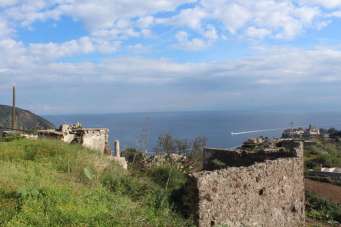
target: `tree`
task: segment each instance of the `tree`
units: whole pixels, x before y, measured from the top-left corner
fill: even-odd
[[[205,137],[197,137],[193,140],[192,145],[192,152],[190,156],[190,158],[193,162],[193,166],[194,170],[201,170],[203,167],[203,155],[204,149],[207,145],[207,138]]]
[[[197,137],[193,140],[192,147],[192,153],[202,153],[204,149],[207,145],[207,138],[205,137]]]
[[[160,136],[159,136],[156,149],[156,153],[164,153],[169,155],[175,151],[175,142],[172,136],[168,133],[165,134]]]
[[[178,154],[181,154],[186,155],[188,151],[190,148],[190,144],[187,139],[180,140],[182,139],[176,139],[175,142],[175,147]]]

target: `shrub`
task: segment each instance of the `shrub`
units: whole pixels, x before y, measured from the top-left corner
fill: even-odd
[[[123,155],[126,159],[129,165],[129,166],[132,170],[143,171],[145,167],[145,163],[146,157],[145,153],[144,153],[133,148],[127,148],[123,153]]]
[[[10,134],[9,134],[5,136],[0,136],[0,142],[8,142],[15,141],[23,139],[23,138],[20,134],[16,133],[12,133]]]
[[[335,204],[317,196],[316,194],[308,192],[306,192],[307,208],[307,216],[316,219],[324,221],[334,221],[341,223],[341,205],[339,205]]]
[[[151,168],[148,173],[152,180],[156,183],[161,187],[166,189],[170,191],[175,190],[181,187],[185,184],[187,179],[186,175],[174,167],[165,165],[166,166],[155,167]]]

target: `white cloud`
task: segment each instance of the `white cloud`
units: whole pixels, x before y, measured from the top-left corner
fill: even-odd
[[[241,28],[251,19],[252,15],[248,8],[236,3],[228,4],[225,3],[224,5],[216,5],[216,7],[213,12],[214,17],[221,20],[222,21],[229,32],[234,33],[238,31]],[[209,5],[208,1],[204,1],[203,5],[204,4]]]
[[[14,34],[14,30],[8,26],[8,23],[7,25],[6,21],[0,19],[0,39],[8,38],[13,32]]]
[[[5,13],[13,19],[20,22],[23,24],[29,25],[37,20],[45,20],[50,18],[57,19],[62,15],[67,15],[82,21],[92,30],[97,30],[105,28],[111,28],[116,21],[120,19],[126,19],[138,17],[148,16],[156,12],[163,11],[173,11],[178,5],[189,2],[194,0],[162,0],[158,1],[148,0],[143,1],[121,0],[111,1],[113,0],[99,0],[95,1],[89,0],[39,0],[32,1],[28,0],[23,0],[15,6],[8,9]],[[11,0],[1,0],[0,5],[12,5],[17,1]]]
[[[187,32],[183,31],[180,31],[176,33],[176,38],[178,42],[179,47],[184,49],[193,51],[202,49],[203,48],[207,46],[207,44],[204,40],[196,38],[194,38],[190,39]]]
[[[333,17],[337,17],[337,18],[341,17],[341,10],[336,10],[338,11],[334,11],[328,14],[327,16],[333,18]]]
[[[204,36],[210,41],[214,41],[218,39],[218,35],[217,31],[213,26],[209,25],[204,33]]]
[[[341,7],[341,0],[301,0],[301,3],[304,4],[316,5],[331,9]]]
[[[93,42],[87,37],[84,37],[78,40],[72,40],[61,44],[51,43],[35,44],[31,44],[28,49],[29,52],[34,56],[36,56],[46,61],[57,59],[63,57],[71,56],[81,54],[87,54],[93,52],[95,49]]]
[[[158,97],[160,101],[150,103],[151,107],[159,104],[159,108],[164,107],[165,100],[172,100],[173,109],[185,107],[185,99],[192,104],[188,106],[203,107],[209,105],[214,97],[220,97],[219,105],[224,104],[228,96],[238,92],[244,94],[232,97],[241,101],[247,92],[249,98],[255,97],[254,93],[259,89],[273,89],[274,95],[276,95],[277,90],[295,87],[304,90],[312,84],[318,86],[334,86],[341,83],[341,50],[335,47],[318,47],[311,49],[272,47],[259,47],[253,51],[253,55],[237,59],[228,59],[214,62],[196,63],[177,62],[172,60],[127,57],[123,58],[107,58],[96,63],[89,62],[69,63],[56,62],[54,56],[65,56],[80,53],[89,53],[98,49],[98,43],[89,37],[60,44],[42,44],[26,46],[22,43],[10,39],[0,40],[0,78],[2,86],[9,85],[15,83],[24,90],[37,91],[47,89],[59,99],[61,100],[58,112],[69,111],[73,108],[64,91],[76,89],[85,96],[69,95],[75,99],[71,102],[81,102],[85,99],[95,97],[101,100],[105,92],[101,89],[105,87],[114,94],[116,99],[129,104],[126,108],[133,111],[140,110],[136,101],[136,97],[142,104],[153,97]],[[176,34],[180,42],[188,43],[195,42],[186,32],[180,32]],[[37,97],[36,102],[40,105],[52,104],[50,100]],[[177,95],[167,95],[166,88],[173,90]],[[94,89],[93,94],[86,96],[88,88]],[[142,44],[133,46],[131,48],[143,48]],[[290,90],[280,96],[291,95]],[[181,84],[182,90],[176,90]],[[138,94],[143,90],[143,97]],[[115,96],[123,94],[119,98]],[[268,97],[268,92],[264,97]],[[146,111],[151,110],[146,107]]]
[[[98,63],[87,62],[83,63],[55,63],[56,58],[94,52],[96,49],[100,48],[100,44],[87,37],[60,44],[34,44],[26,46],[11,39],[0,40],[0,69],[5,69],[1,73],[2,82],[15,81],[24,81],[29,84],[42,83],[48,83],[52,80],[56,83],[89,83],[87,82],[106,83],[110,81],[115,81],[129,83],[168,83],[172,81],[180,81],[185,78],[190,78],[194,80],[200,79],[223,82],[230,79],[232,84],[234,80],[240,81],[244,84],[260,83],[265,84],[283,84],[296,83],[341,81],[339,73],[341,69],[341,50],[336,48],[320,47],[307,50],[298,48],[283,48],[279,47],[255,49],[252,56],[234,60],[206,63],[177,63],[170,60],[134,58],[109,58]],[[199,49],[208,44],[191,38],[183,31],[176,34],[179,43],[185,48],[193,50]],[[140,44],[130,46],[132,49],[139,50],[145,48]],[[112,44],[108,46],[102,45],[103,51],[112,48]]]
[[[251,35],[255,38],[264,38],[268,36],[275,38],[286,39],[290,39],[295,37],[307,29],[316,27],[315,22],[320,15],[320,9],[311,5],[303,5],[299,6],[290,0],[279,1],[273,0],[261,0],[257,1],[249,0],[203,0],[193,8],[183,10],[177,15],[170,19],[162,20],[169,23],[187,27],[196,30],[200,30],[207,21],[214,20],[218,23],[222,23],[227,31],[231,34],[243,34],[245,30],[247,35]],[[265,30],[269,31],[265,35]]]
[[[120,19],[128,19],[136,17],[147,17],[156,12],[165,11],[172,11],[179,5],[187,2],[191,2],[193,0],[162,0],[158,1],[150,0],[141,1],[123,0],[115,0],[117,1],[107,0],[94,1],[88,0],[76,0],[71,4],[64,8],[65,13],[76,18],[81,20],[85,22],[89,29],[93,31],[95,30],[112,28],[115,22]]]
[[[228,40],[232,37],[242,41],[272,39],[292,39],[311,29],[322,29],[341,15],[341,2],[337,0],[300,0],[199,0],[146,0],[142,1],[130,0],[34,0],[0,0],[0,74],[1,86],[16,83],[23,87],[35,87],[48,87],[56,90],[56,94],[66,99],[59,87],[79,87],[82,92],[82,87],[101,87],[109,86],[111,90],[118,89],[123,91],[114,93],[123,99],[128,96],[124,89],[137,92],[126,99],[133,100],[137,97],[143,104],[146,100],[137,93],[142,87],[150,100],[150,106],[155,101],[151,98],[167,93],[163,86],[171,89],[181,85],[186,92],[166,97],[172,104],[184,107],[189,103],[208,103],[213,99],[220,99],[223,103],[221,96],[254,91],[258,88],[271,87],[275,88],[308,86],[312,84],[341,84],[341,50],[337,47],[320,47],[309,49],[270,47],[252,50],[250,56],[213,62],[189,63],[184,62],[180,63],[175,59],[162,59],[163,48],[168,49],[175,46],[184,50],[196,51],[208,48],[220,39]],[[52,20],[54,24],[64,16],[73,18],[87,29],[87,35],[60,42],[27,43],[16,38],[16,30],[34,28],[34,23]],[[110,58],[114,52],[123,49],[121,53],[137,57]],[[143,57],[148,48],[159,48],[155,55],[151,49],[147,56],[161,56],[153,59]],[[96,62],[84,55],[93,54],[101,54]],[[65,56],[77,60],[80,55],[82,60],[67,63]],[[197,86],[206,96],[197,97]],[[192,3],[182,7],[178,7],[185,3]],[[97,93],[104,92],[97,88]]]
[[[339,15],[338,11],[325,12],[322,8],[335,9],[341,5],[340,0],[302,0],[298,3],[293,0],[260,0],[256,1],[252,0],[161,0],[157,1],[151,0],[140,1],[126,0],[100,0],[96,1],[88,0],[38,0],[34,1],[26,0],[19,1],[11,0],[1,0],[0,5],[8,7],[1,13],[4,20],[0,20],[0,37],[10,36],[18,25],[31,27],[35,21],[45,21],[49,19],[58,21],[63,16],[69,16],[84,24],[89,32],[88,36],[104,46],[120,43],[132,37],[144,37],[149,38],[157,34],[152,30],[154,25],[171,25],[175,35],[179,31],[185,31],[189,34],[193,32],[197,35],[184,44],[190,49],[204,48],[220,37],[236,36],[257,39],[271,38],[278,39],[292,39],[310,29],[321,29],[328,24],[330,19],[325,17],[335,17]],[[159,17],[157,14],[164,11],[171,12],[175,16],[165,16]],[[177,7],[186,3],[193,3],[177,12]],[[110,48],[107,50],[115,50],[118,48]]]
[[[17,3],[17,0],[0,0],[0,7],[6,7],[11,6]]]
[[[140,43],[136,44],[128,46],[128,49],[136,53],[141,53],[147,51],[148,49],[147,47]]]
[[[202,9],[197,7],[193,8],[191,8],[182,10],[179,14],[173,17],[169,18],[157,19],[157,23],[164,24],[175,25],[176,26],[190,28],[199,31],[202,29],[202,20],[204,20],[208,16],[206,12]]]
[[[261,39],[265,37],[266,37],[271,34],[271,33],[272,32],[267,29],[263,28],[249,27],[246,32],[247,36],[254,39]]]
[[[144,28],[148,28],[154,24],[155,22],[155,18],[152,16],[147,16],[145,17],[141,17],[138,21],[138,23],[139,27]]]

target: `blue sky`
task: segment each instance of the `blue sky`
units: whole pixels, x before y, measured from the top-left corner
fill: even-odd
[[[120,0],[0,0],[0,89],[1,93],[0,103],[10,104],[10,88],[14,83],[18,89],[18,102],[20,106],[42,114],[133,112],[213,110],[341,111],[339,103],[341,79],[341,0],[146,0],[142,1]]]

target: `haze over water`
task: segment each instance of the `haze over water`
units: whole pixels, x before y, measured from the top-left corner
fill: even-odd
[[[255,133],[236,135],[231,135],[231,132],[253,131],[267,129],[289,128],[292,121],[296,127],[307,127],[311,124],[317,127],[330,128],[328,127],[341,128],[341,113],[256,113],[211,111],[213,112],[176,112],[154,113],[130,113],[108,114],[70,115],[66,115],[44,116],[57,126],[62,123],[74,123],[78,122],[82,123],[83,127],[104,127],[110,129],[110,142],[114,139],[119,139],[123,148],[130,147],[137,147],[139,138],[144,134],[148,141],[148,150],[152,151],[157,141],[158,136],[165,133],[169,133],[175,137],[181,139],[192,139],[197,136],[203,136],[207,137],[209,146],[214,147],[234,147],[239,145],[248,138],[257,136],[276,137],[280,137],[282,130],[264,131]]]

